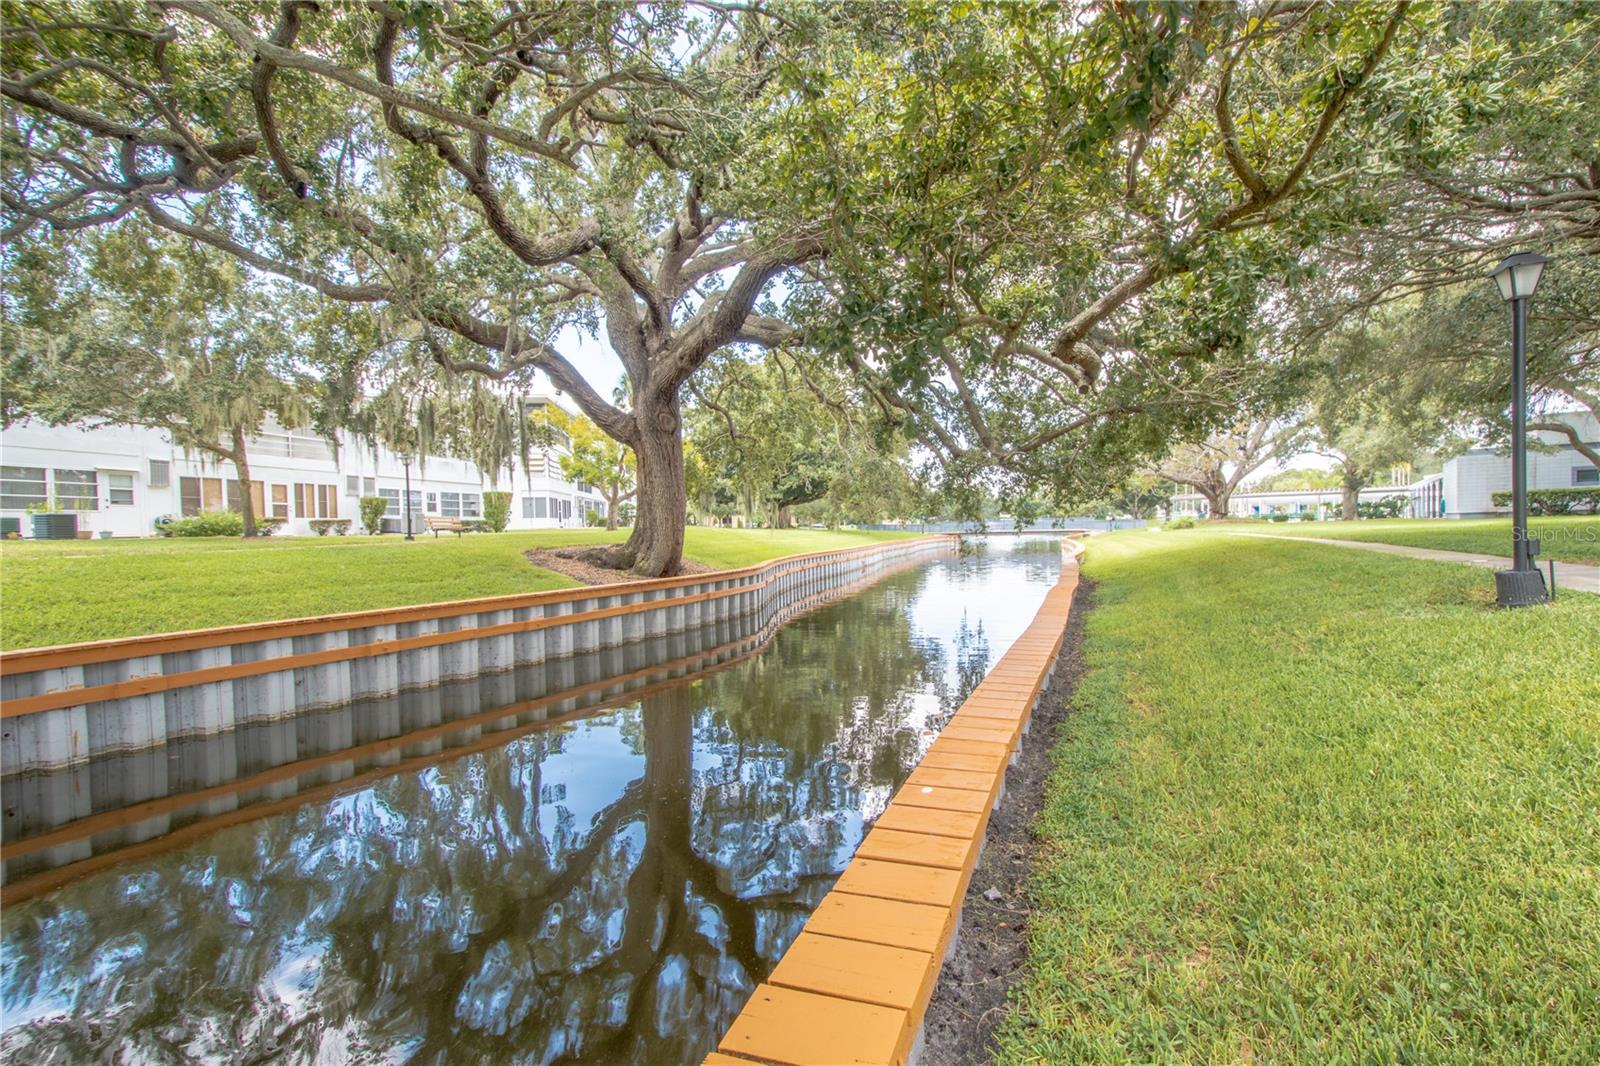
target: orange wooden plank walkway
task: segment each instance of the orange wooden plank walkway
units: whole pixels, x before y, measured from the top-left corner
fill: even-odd
[[[903,1064],[912,1053],[939,971],[959,922],[961,907],[1006,770],[1059,653],[1078,576],[1082,544],[1066,542],[1060,581],[1049,591],[1034,620],[952,718],[863,841],[847,867],[764,983],[759,985],[704,1066],[830,1066]]]

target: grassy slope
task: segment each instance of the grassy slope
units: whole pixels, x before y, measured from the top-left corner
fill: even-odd
[[[1511,556],[1510,519],[1437,520],[1390,519],[1328,522],[1295,522],[1262,524],[1260,532],[1378,542],[1436,549]],[[1531,533],[1542,538],[1540,559],[1600,564],[1600,516],[1563,516],[1531,519]]]
[[[1549,608],[1497,612],[1485,572],[1331,548],[1196,532],[1125,534],[1092,542],[1086,572],[1101,583],[1088,626],[1088,672],[1055,756],[1030,925],[1032,965],[1005,1028],[1003,1062],[1455,1062],[1600,1061],[1600,671],[1600,599],[1572,596]]]
[[[238,540],[169,540],[12,542],[0,547],[0,647],[13,648],[568,587],[572,580],[529,564],[522,554],[528,548],[619,540],[626,535],[598,530],[550,530],[418,539],[408,544],[401,537],[275,538],[249,543]],[[866,532],[727,530],[692,528],[687,531],[687,557],[718,568],[741,566],[784,555],[856,545],[903,534]]]

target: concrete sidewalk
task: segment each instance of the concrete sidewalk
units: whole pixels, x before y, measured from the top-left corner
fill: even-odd
[[[1358,541],[1249,532],[1240,532],[1234,535],[1298,542],[1307,542],[1373,551],[1412,558],[1471,565],[1497,570],[1509,569],[1512,562],[1510,558],[1473,553],[1430,549],[1376,542]],[[1563,592],[1571,590],[1600,594],[1600,566],[1557,561],[1555,565],[1555,576],[1558,597]],[[1540,568],[1548,576],[1548,561],[1541,561]]]

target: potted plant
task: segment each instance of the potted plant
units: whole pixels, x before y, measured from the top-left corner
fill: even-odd
[[[34,539],[77,539],[79,535],[78,528],[78,513],[62,506],[58,500],[35,502],[26,509],[30,517],[31,531]]]

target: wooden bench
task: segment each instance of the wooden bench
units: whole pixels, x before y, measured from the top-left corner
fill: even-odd
[[[436,539],[440,532],[452,532],[459,536],[465,532],[465,528],[459,519],[428,515],[424,517],[427,529],[435,534]]]

